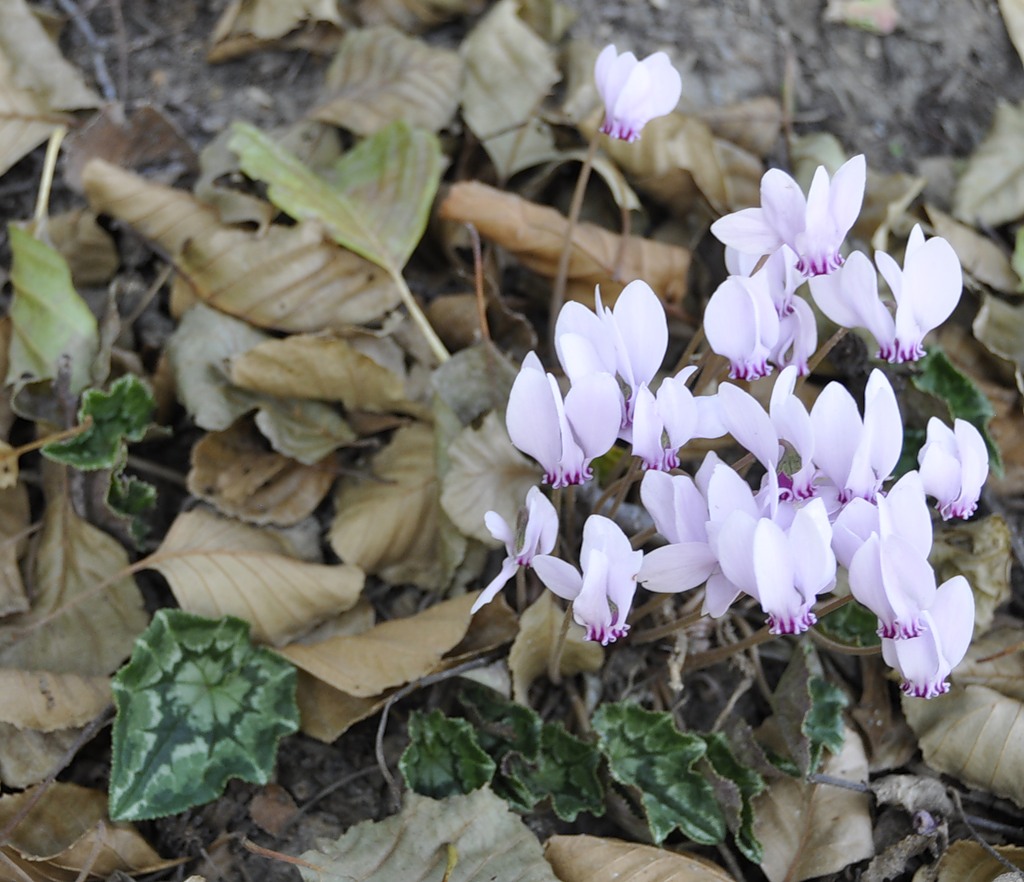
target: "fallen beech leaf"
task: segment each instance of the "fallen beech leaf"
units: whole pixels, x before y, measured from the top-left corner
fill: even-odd
[[[215,26],[207,60],[212,63],[222,62],[280,41],[284,47],[306,49],[314,52],[323,41],[328,41],[335,36],[343,25],[335,0],[292,0],[286,3],[279,0],[232,0]]]
[[[0,881],[14,882],[80,879],[105,879],[119,872],[142,876],[181,862],[162,860],[131,825],[111,822],[107,814],[107,793],[70,783],[58,782],[46,786],[42,796],[10,834],[10,839],[0,850],[6,860],[0,863]],[[35,795],[34,790],[0,796],[0,827],[5,827]]]
[[[556,603],[551,593],[545,590],[540,596],[521,616],[519,632],[510,649],[508,663],[512,678],[514,700],[527,704],[530,685],[548,669],[549,660],[559,638],[565,614]],[[593,672],[601,667],[604,657],[603,649],[597,642],[584,640],[584,629],[572,621],[565,640],[560,663],[560,672],[564,677],[583,672]]]
[[[282,339],[269,339],[232,358],[230,372],[232,382],[243,388],[276,396],[315,399],[341,402],[347,410],[382,412],[398,409],[406,402],[403,378],[360,351],[352,341],[330,335],[293,335]]]
[[[30,611],[7,617],[0,626],[0,667],[59,673],[71,672],[85,676],[110,674],[130,655],[135,638],[145,629],[148,620],[139,590],[129,572],[126,550],[113,538],[77,516],[72,509],[66,485],[66,469],[54,466],[44,469],[45,505],[42,530],[34,551],[33,596]]]
[[[1024,393],[1024,334],[1024,306],[1013,306],[996,297],[986,294],[972,324],[972,328],[975,338],[992,353],[1010,362],[1014,368],[1018,390]]]
[[[160,547],[145,560],[148,567],[158,571],[167,579],[182,609],[214,619],[230,614],[251,623],[255,640],[275,644],[287,642],[327,617],[353,607],[358,600],[364,584],[364,573],[354,566],[310,564],[285,555],[280,541],[271,533],[220,517],[201,508],[177,516]]]
[[[715,138],[713,142],[716,158],[722,173],[725,191],[726,206],[732,210],[740,210],[760,202],[760,182],[764,172],[764,165],[756,155],[724,139]]]
[[[191,467],[187,480],[188,490],[194,495],[210,503],[223,513],[257,525],[272,524],[287,526],[298,523],[313,512],[329,491],[336,477],[334,456],[313,465],[305,465],[266,448],[250,421],[243,419],[221,432],[211,432],[196,443],[191,452]]]
[[[392,583],[411,582],[426,587],[439,585],[442,573],[439,544],[440,528],[440,510],[433,428],[421,423],[414,423],[397,431],[389,445],[373,457],[370,477],[347,479],[340,484],[335,497],[336,514],[328,534],[330,544],[340,558]]]
[[[463,42],[461,50],[465,63],[462,110],[467,126],[482,143],[502,179],[554,157],[556,153],[552,131],[548,125],[537,118],[539,107],[561,77],[555,62],[555,50],[518,17],[518,3],[514,0],[501,0],[476,25]]]
[[[870,243],[875,250],[888,250],[890,246],[890,236],[893,232],[901,236],[907,236],[916,220],[909,215],[909,208],[927,185],[927,177],[915,177],[905,173],[881,173],[868,168],[864,205],[852,231],[852,235]]]
[[[528,269],[550,278],[555,277],[568,226],[567,219],[560,212],[477,182],[465,182],[452,185],[439,210],[439,217],[459,223],[472,223],[482,236],[494,241],[512,253]],[[582,223],[574,231],[568,277],[592,296],[594,285],[601,284],[603,298],[610,303],[627,282],[642,277],[665,301],[677,303],[684,297],[691,254],[684,248],[631,236],[624,251],[620,273],[616,276],[616,264],[621,248],[621,236],[592,224]]]
[[[209,305],[259,326],[290,332],[306,332],[347,327],[376,320],[396,307],[401,297],[387,274],[373,263],[328,241],[321,226],[310,220],[291,227],[272,226],[263,234],[222,225],[216,211],[186,192],[156,184],[95,159],[82,172],[86,192],[94,211],[113,215],[165,250],[184,277],[193,294]]]
[[[104,285],[110,281],[121,264],[113,237],[99,226],[95,214],[85,209],[78,209],[52,216],[48,219],[47,230],[53,246],[66,260],[74,286],[91,286]]]
[[[712,134],[762,158],[774,150],[780,136],[783,116],[781,105],[775,97],[759,96],[701,112],[700,116],[711,127]]]
[[[1008,33],[1019,56],[1024,60],[1024,4],[1019,0],[999,0],[999,7]]]
[[[0,489],[0,617],[15,613],[22,613],[28,610],[29,606],[18,562],[27,545],[30,516],[28,493],[24,484],[18,484],[13,487]]]
[[[358,5],[359,16],[365,25],[391,24],[406,32],[421,32],[450,19],[465,15],[471,18],[479,13],[485,4],[485,0],[359,0]]]
[[[1024,693],[1020,685],[1024,664],[1020,651],[1021,634],[1019,629],[1002,629],[972,644],[965,660],[954,672],[950,692],[926,701],[903,697],[903,710],[908,722],[917,735],[926,762],[938,771],[952,775],[971,786],[987,790],[1024,806]],[[990,661],[981,660],[992,656],[1000,656]]]
[[[20,728],[46,732],[83,726],[98,716],[111,701],[109,678],[105,676],[84,676],[74,673],[55,674],[45,671],[30,671],[11,669],[0,669],[0,721]]]
[[[764,858],[760,867],[771,882],[796,882],[837,872],[851,864],[874,856],[869,795],[835,786],[809,783],[784,775],[772,781],[766,792],[754,798],[755,835],[764,846]],[[847,728],[843,747],[838,755],[827,754],[821,770],[824,775],[859,783],[867,779],[869,769],[860,736]]]
[[[449,467],[442,481],[441,504],[449,518],[462,533],[493,547],[499,546],[485,526],[484,515],[489,511],[496,511],[509,524],[515,524],[519,507],[524,504],[527,492],[538,481],[538,468],[535,463],[521,455],[510,442],[502,417],[491,411],[479,427],[467,426],[448,447]]]
[[[391,27],[383,26],[348,31],[328,71],[321,103],[309,114],[315,119],[349,129],[359,135],[370,135],[388,123],[398,119],[436,132],[445,127],[453,116],[458,105],[462,63],[457,53],[428,45],[421,41],[407,37]]]
[[[46,733],[30,730],[22,730],[5,723],[0,723],[0,780],[6,787],[20,789],[39,783],[48,777],[75,743],[80,733],[78,729],[62,729]]]
[[[545,857],[561,882],[732,882],[733,878],[718,866],[700,857],[615,839],[584,835],[555,835],[548,839],[544,847]]]
[[[334,637],[314,644],[296,643],[280,648],[278,652],[298,667],[330,686],[357,698],[371,698],[391,688],[411,682],[432,672],[443,656],[463,640],[470,623],[470,608],[477,597],[476,592],[436,604],[415,615],[382,623],[361,634]]]
[[[951,844],[938,863],[936,882],[994,882],[998,879],[1004,882],[1013,882],[1013,874],[1009,872],[1006,864],[998,860],[977,842],[966,840],[959,840]],[[1024,870],[1024,848],[1017,846],[995,846],[994,851],[1006,861]]]
[[[934,229],[935,234],[944,238],[952,245],[965,271],[980,282],[1004,293],[1019,293],[1020,279],[1012,268],[1009,258],[999,246],[989,238],[963,224],[930,204],[926,204],[925,209]]]
[[[100,103],[98,95],[86,86],[79,71],[65,60],[25,0],[7,0],[0,8],[0,176],[16,162],[48,138],[55,125],[67,121],[62,111],[96,107]]]
[[[535,835],[502,799],[485,787],[464,796],[455,796],[439,801],[408,792],[402,813],[378,822],[367,821],[354,826],[335,842],[323,842],[318,850],[304,852],[299,869],[305,882],[319,882],[326,878],[343,878],[348,882],[410,882],[443,878],[446,866],[454,866],[453,882],[492,882],[496,880],[515,880],[519,882],[558,882],[544,858]]]
[[[1024,104],[1018,105],[1001,102],[997,106],[992,129],[970,158],[954,192],[953,215],[969,224],[983,223],[994,226],[1018,219],[1024,212],[1024,157],[1018,147],[1024,134]]]

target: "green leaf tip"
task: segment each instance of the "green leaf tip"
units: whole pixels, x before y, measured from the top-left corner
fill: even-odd
[[[427,714],[414,711],[409,720],[410,743],[399,760],[399,768],[408,786],[417,793],[436,799],[441,799],[458,794],[467,794],[489,783],[496,769],[495,763],[480,747],[472,726],[463,719],[445,717],[439,709]]]
[[[158,610],[150,626],[137,640],[130,661],[113,677],[112,688],[117,712],[113,729],[113,757],[109,790],[109,808],[111,819],[132,821],[168,816],[219,797],[231,777],[262,785],[270,779],[280,739],[299,729],[295,669],[273,652],[250,643],[248,623],[230,616],[216,621],[179,610]]]

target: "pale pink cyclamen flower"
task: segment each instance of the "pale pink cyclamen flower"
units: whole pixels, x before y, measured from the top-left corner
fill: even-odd
[[[674,110],[680,99],[682,88],[681,79],[665,52],[656,52],[639,62],[631,51],[619,55],[614,44],[605,47],[597,58],[594,73],[597,89],[605,108],[605,116],[600,131],[614,138],[631,142],[638,139],[643,128],[651,119],[666,115]]]
[[[606,645],[627,634],[630,627],[626,621],[635,592],[643,555],[642,551],[634,551],[628,538],[614,522],[600,515],[591,515],[585,523],[580,558],[583,574],[573,566],[555,556],[539,555],[533,558],[533,568],[547,588],[560,597],[572,602],[574,620],[586,629],[586,638]]]
[[[595,288],[595,312],[572,300],[564,305],[556,321],[555,344],[560,363],[573,384],[597,372],[605,372],[620,377],[629,390],[623,413],[622,424],[624,429],[631,423],[637,391],[643,385],[649,386],[664,360],[668,344],[668,329],[664,306],[648,284],[641,280],[634,280],[623,289],[612,308],[603,306],[599,288]]]
[[[926,493],[937,500],[939,512],[944,519],[956,517],[967,519],[975,512],[982,487],[987,477],[989,468],[989,454],[984,438],[975,426],[963,419],[956,419],[952,430],[935,417],[928,420],[927,439],[918,456],[922,482]]]
[[[621,395],[614,377],[603,373],[592,374],[575,383],[563,400],[556,379],[544,370],[535,353],[531,352],[525,358],[520,372],[513,384],[506,413],[506,426],[513,444],[520,450],[538,461],[544,469],[544,481],[554,488],[583,483],[593,477],[589,462],[610,450],[617,437],[622,411]]]
[[[489,511],[485,514],[485,523],[492,536],[505,545],[507,553],[499,573],[482,592],[473,605],[471,613],[475,612],[493,599],[520,567],[529,567],[536,555],[551,553],[557,540],[558,520],[554,506],[537,487],[531,487],[527,494],[525,507],[520,508],[514,527],[510,525],[497,512]]]
[[[767,274],[763,269],[751,276],[730,276],[716,289],[705,308],[704,329],[709,345],[714,352],[730,360],[730,378],[752,380],[768,375],[772,371],[768,361],[772,351],[778,345],[780,326],[779,316],[771,297]]]
[[[955,576],[938,587],[931,609],[922,613],[923,632],[912,639],[882,639],[882,651],[884,660],[900,673],[904,681],[901,686],[902,692],[913,697],[931,698],[949,691],[947,677],[963,658],[969,646],[973,632],[975,609],[973,593],[969,584],[963,576]]]
[[[766,258],[761,268],[766,274],[770,295],[780,319],[793,311],[793,300],[796,290],[805,280],[801,273],[796,269],[799,258],[788,245],[784,244]],[[734,248],[726,246],[725,251],[725,263],[729,275],[751,276],[761,261],[762,255],[745,253]]]
[[[793,297],[790,302],[790,311],[780,317],[778,340],[770,353],[769,359],[780,368],[794,366],[801,377],[809,372],[809,359],[817,349],[817,325],[813,311],[808,303],[801,297]]]
[[[771,168],[761,180],[761,207],[745,209],[728,215],[711,224],[711,232],[724,244],[753,255],[772,254],[785,243],[798,255],[797,270],[807,277],[831,273],[843,264],[840,247],[860,212],[863,200],[866,177],[866,164],[862,154],[845,162],[831,179],[823,166],[817,167],[806,199],[795,179],[783,171]]]
[[[915,225],[908,240],[902,270],[891,255],[876,251],[875,260],[895,299],[895,316],[891,315],[879,296],[876,274],[867,257],[859,253],[852,255],[840,272],[833,276],[811,279],[812,294],[819,307],[831,320],[844,327],[862,327],[871,332],[879,345],[878,356],[892,363],[914,361],[924,356],[923,340],[926,334],[944,322],[956,307],[962,292],[962,273],[959,260],[951,245],[943,238],[935,237],[926,241],[919,225]]]

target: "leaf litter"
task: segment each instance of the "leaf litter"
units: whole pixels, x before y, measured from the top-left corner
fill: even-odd
[[[831,878],[868,860],[882,823],[880,772],[903,768],[907,744],[892,745],[869,728],[882,725],[903,733],[931,771],[1010,800],[992,809],[995,850],[984,850],[947,801],[916,802],[916,790],[885,791],[917,823],[924,811],[945,823],[955,842],[881,849],[907,878],[993,878],[1019,860],[1021,646],[1019,577],[1010,575],[1020,514],[1002,505],[999,514],[937,531],[936,569],[968,573],[977,593],[977,639],[946,697],[902,703],[902,713],[872,659],[857,668],[841,658],[830,635],[815,652],[777,642],[713,668],[714,678],[686,666],[686,654],[715,654],[754,621],[740,612],[716,628],[692,623],[677,636],[601,649],[529,575],[473,618],[474,593],[496,572],[484,513],[496,510],[509,524],[539,470],[509,444],[502,415],[517,364],[545,335],[544,302],[568,240],[568,295],[590,304],[597,284],[608,302],[633,278],[646,278],[670,311],[677,357],[708,293],[707,226],[718,214],[755,204],[765,167],[788,166],[803,183],[820,161],[834,171],[856,144],[822,132],[796,135],[790,53],[781,101],[752,89],[678,110],[650,124],[638,145],[604,141],[583,199],[583,221],[567,219],[573,175],[595,133],[599,100],[589,75],[597,46],[563,39],[572,13],[553,2],[236,0],[225,9],[206,46],[210,62],[317,53],[307,85],[280,129],[235,112],[202,128],[204,176],[189,190],[181,174],[194,168],[188,140],[157,107],[134,132],[114,108],[88,117],[97,127],[70,141],[67,169],[58,168],[53,193],[82,193],[71,211],[8,226],[10,262],[2,271],[12,293],[3,328],[7,445],[0,493],[0,878],[100,878],[157,871],[198,854],[220,834],[261,829],[263,858],[225,852],[238,865],[282,853],[306,878]],[[984,119],[954,189],[925,179],[909,167],[869,180],[866,211],[855,234],[879,247],[901,241],[915,221],[952,241],[968,274],[977,316],[964,348],[947,352],[959,389],[928,387],[938,404],[959,416],[963,388],[996,390],[1011,403],[1002,411],[971,411],[1006,446],[1001,423],[1020,409],[1019,261],[1012,260],[1020,203],[1018,106],[1006,104]],[[215,786],[177,800],[145,789],[165,773],[131,779],[116,751],[126,749],[127,703],[122,705],[109,804],[106,794],[53,779],[104,723],[113,675],[134,651],[171,664],[159,673],[121,668],[121,694],[137,702],[135,713],[169,726],[142,681],[163,678],[214,715],[250,712],[231,676],[215,682],[211,662],[237,652],[224,637],[197,637],[203,686],[142,634],[154,610],[178,606],[199,623],[241,621],[256,643],[248,686],[273,671],[293,671],[273,710],[254,714],[288,722],[198,761],[196,777]],[[0,171],[35,188],[45,176],[32,162],[15,164],[100,103],[21,0],[0,10]],[[374,783],[361,792],[374,806],[340,839],[309,782],[316,755],[294,737],[276,738],[300,725],[304,733],[367,761],[356,772],[371,777],[399,766],[414,789],[451,793],[442,803],[410,793],[390,820],[384,794]],[[308,800],[309,830],[222,821],[193,804],[215,798],[227,778],[267,781],[276,752],[281,783],[296,801]],[[830,3],[816,27],[883,51],[917,13],[884,3]],[[511,711],[455,710],[461,674],[502,687],[542,728],[538,747],[494,750]],[[672,603],[646,606],[633,631],[667,629]],[[141,827],[160,849],[108,815],[142,818],[188,811]],[[1000,3],[1010,38],[1020,44],[1020,10]],[[236,782],[214,805],[245,802],[245,785]],[[651,10],[637,8],[634,50]],[[174,831],[200,829],[201,846]],[[475,266],[470,228],[483,240]],[[103,310],[109,284],[118,317]]]

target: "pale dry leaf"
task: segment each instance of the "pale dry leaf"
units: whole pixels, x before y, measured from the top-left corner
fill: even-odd
[[[956,670],[956,682],[960,685],[983,685],[1024,703],[1024,632],[1018,627],[1002,627],[989,632],[973,641],[967,656]]]
[[[852,236],[868,241],[875,250],[888,250],[890,246],[890,236],[894,234],[901,237],[908,236],[917,219],[910,216],[909,209],[928,183],[928,179],[922,176],[917,177],[901,172],[886,174],[868,168],[867,183],[863,208],[852,230]]]
[[[528,703],[529,688],[536,679],[548,670],[549,660],[558,642],[565,614],[548,591],[544,591],[540,596],[521,616],[519,632],[510,649],[508,663],[512,678],[514,699],[521,703]],[[604,650],[597,642],[584,640],[584,629],[572,621],[565,640],[560,661],[561,676],[572,676],[581,672],[591,672],[599,670],[604,660]]]
[[[615,839],[584,835],[554,835],[544,845],[544,853],[560,882],[732,882],[733,877],[716,865],[700,857],[659,848]]]
[[[6,861],[0,861],[0,882],[25,882],[26,878],[38,882],[44,880],[105,879],[120,871],[134,875],[142,875],[175,865],[178,861],[163,860],[145,841],[132,825],[112,822],[107,815],[107,793],[70,783],[58,782],[50,784],[11,833],[9,840],[0,850]],[[33,789],[0,797],[0,828],[5,827],[37,795]]]
[[[191,468],[187,477],[187,488],[194,495],[210,503],[223,513],[257,525],[273,524],[288,527],[310,516],[328,493],[336,477],[336,462],[333,455],[313,465],[305,465],[266,448],[249,420],[243,418],[222,432],[211,432],[197,442],[190,453]]]
[[[837,786],[810,783],[783,775],[771,782],[767,790],[754,800],[754,833],[765,849],[761,867],[770,882],[794,882],[838,872],[849,865],[874,856],[869,795]],[[867,760],[860,737],[851,729],[847,729],[843,747],[838,755],[828,755],[821,769],[822,774],[856,783],[866,781],[868,776]]]
[[[254,419],[256,425],[275,450],[306,465],[313,465],[322,461],[340,447],[348,446],[356,441],[355,431],[333,408],[321,402],[282,399],[271,396],[261,396],[258,401],[259,408]]]
[[[756,155],[724,139],[716,137],[713,142],[716,159],[723,176],[726,204],[730,210],[740,210],[760,202],[760,182],[764,172],[764,165]]]
[[[95,107],[100,103],[99,96],[85,84],[79,71],[65,60],[25,0],[6,0],[0,6],[0,176],[16,162],[48,138],[55,126],[68,121],[66,115],[60,112]]]
[[[360,18],[365,25],[391,24],[406,32],[421,32],[450,19],[462,16],[475,17],[486,5],[486,0],[359,0],[357,7]]]
[[[56,674],[45,671],[31,671],[12,669],[0,669],[0,721],[19,728],[47,732],[83,726],[98,716],[111,700],[109,678],[105,676],[85,676],[75,673]]]
[[[32,605],[27,612],[7,617],[0,626],[0,667],[98,676],[112,673],[130,654],[135,640],[148,622],[141,595],[128,570],[128,555],[117,540],[83,520],[71,508],[64,469],[56,466],[45,468],[44,483],[46,502],[42,531],[36,538],[30,584]]]
[[[445,654],[461,642],[470,624],[470,609],[477,595],[473,593],[434,605],[415,615],[382,623],[363,633],[333,637],[315,644],[296,643],[280,648],[278,652],[298,667],[335,689],[357,698],[371,698],[389,689],[411,682],[432,672]]]
[[[463,116],[469,128],[485,147],[501,178],[506,179],[517,172],[557,156],[551,128],[537,117],[540,107],[560,77],[555,61],[555,50],[519,18],[517,0],[501,0],[476,25],[463,42],[461,51],[465,64],[462,105]]]
[[[702,111],[699,116],[707,122],[715,136],[728,141],[748,152],[761,158],[774,151],[780,137],[783,115],[781,105],[775,97],[759,96]]]
[[[406,401],[403,377],[362,352],[349,340],[329,334],[297,334],[285,338],[267,340],[231,359],[230,374],[233,383],[243,388],[276,396],[314,399],[340,402],[349,410],[362,410],[374,412],[401,410]]]
[[[482,236],[495,242],[510,252],[528,269],[550,278],[555,276],[568,227],[567,218],[556,210],[477,182],[464,182],[452,185],[440,207],[438,216],[449,221],[473,224]],[[575,227],[567,277],[588,290],[591,297],[595,285],[600,284],[607,303],[613,301],[625,283],[642,277],[665,301],[677,303],[685,296],[690,254],[685,248],[632,236],[623,251],[620,236],[593,224],[583,223]]]
[[[300,728],[303,733],[326,744],[331,744],[355,724],[371,716],[382,708],[391,692],[366,698],[360,698],[334,688],[305,671],[299,670],[296,698],[300,714]]]
[[[925,209],[936,234],[946,239],[953,247],[964,270],[978,281],[1004,293],[1019,293],[1020,279],[1012,268],[1009,257],[992,239],[961,223],[932,205],[926,204]]]
[[[15,613],[22,613],[28,610],[29,604],[18,561],[26,549],[29,533],[30,513],[28,493],[24,483],[0,489],[0,617]]]
[[[45,733],[32,730],[21,730],[8,723],[0,723],[0,780],[7,788],[20,789],[39,783],[48,777],[75,743],[80,733],[79,729],[61,729]]]
[[[968,840],[961,840],[951,844],[938,863],[936,882],[993,882],[1004,879],[1008,872],[1008,866],[995,858],[978,843]],[[996,846],[995,851],[1006,861],[1024,871],[1024,848],[1017,846]]]
[[[1024,62],[1024,2],[1020,0],[999,0],[999,6],[1005,26],[1012,42],[1020,57]]]
[[[970,158],[954,192],[953,215],[968,224],[982,223],[995,226],[1018,219],[1024,212],[1024,155],[1019,148],[1024,134],[1024,104],[1017,105],[1001,102],[997,106],[992,130]]]
[[[95,214],[85,209],[77,209],[48,217],[47,230],[51,242],[67,263],[75,286],[95,286],[107,284],[120,266],[120,258],[112,236],[99,226]]]
[[[440,508],[433,428],[423,423],[414,423],[398,430],[389,444],[372,459],[369,476],[345,480],[339,485],[335,498],[336,514],[328,534],[330,544],[340,558],[392,583],[411,582],[422,586],[437,585],[441,573],[440,552]]]
[[[326,22],[340,27],[343,23],[335,0],[239,0],[231,3],[215,27],[213,38],[214,44],[247,34],[261,41],[269,41],[282,37],[304,24],[312,22]]]
[[[1010,362],[1014,368],[1018,390],[1024,393],[1024,306],[1013,306],[992,295],[986,294],[982,298],[982,303],[972,324],[972,328],[975,338],[992,353]]]
[[[310,114],[315,119],[349,129],[359,135],[370,135],[390,122],[399,120],[437,132],[449,123],[458,105],[463,62],[456,52],[430,46],[422,41],[411,38],[388,26],[348,31],[326,75],[325,86],[319,104]]]
[[[449,518],[463,534],[493,547],[501,545],[491,535],[484,522],[484,514],[494,510],[509,524],[515,524],[517,513],[531,487],[538,483],[538,466],[518,452],[509,439],[503,420],[496,412],[490,412],[478,427],[467,426],[448,447],[449,466],[442,481],[441,504]]]
[[[335,842],[321,842],[320,849],[303,853],[300,871],[305,882],[321,882],[325,879],[344,879],[348,882],[426,882],[443,878],[448,861],[455,859],[451,882],[492,882],[499,879],[520,882],[559,882],[544,858],[537,838],[503,800],[485,787],[464,796],[460,795],[439,801],[408,792],[402,813],[379,822],[366,821],[353,827]]]
[[[257,641],[279,644],[289,641],[325,619],[356,605],[364,585],[364,573],[354,566],[310,564],[285,555],[280,540],[271,533],[216,515],[201,508],[178,515],[159,548],[145,560],[147,567],[158,571],[165,577],[182,609],[214,619],[230,614],[251,622],[253,636]]]

